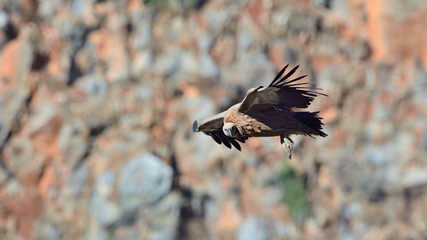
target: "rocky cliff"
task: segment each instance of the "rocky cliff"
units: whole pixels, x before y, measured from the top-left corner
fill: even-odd
[[[226,1],[187,0],[115,1],[5,0],[0,2],[0,239],[268,239],[422,239],[427,237],[427,1],[372,0],[248,0]],[[242,153],[218,145],[207,136],[190,132],[192,122],[212,115],[241,100],[249,88],[268,84],[280,68],[287,63],[300,66],[297,74],[308,74],[314,86],[322,88],[329,97],[318,97],[309,109],[319,111],[324,120],[327,138],[294,137],[295,146],[292,160],[288,160],[277,138],[255,138],[242,145]]]

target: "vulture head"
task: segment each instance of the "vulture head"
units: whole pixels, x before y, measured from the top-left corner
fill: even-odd
[[[237,137],[239,136],[239,132],[237,127],[234,123],[230,122],[226,122],[225,124],[224,122],[223,130],[224,134],[229,137]]]

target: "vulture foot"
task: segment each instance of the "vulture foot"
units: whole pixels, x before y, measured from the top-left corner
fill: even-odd
[[[284,149],[288,154],[289,159],[293,158],[292,157],[292,151],[294,143],[293,142],[289,137],[287,134],[284,134],[280,136],[280,138],[282,146]]]

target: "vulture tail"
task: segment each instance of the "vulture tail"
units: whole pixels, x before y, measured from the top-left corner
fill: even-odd
[[[323,123],[321,121],[322,118],[318,116],[318,112],[295,112],[295,118],[309,128],[307,132],[305,129],[302,129],[304,134],[311,135],[317,135],[323,137],[329,136],[327,134],[322,131],[321,132]]]

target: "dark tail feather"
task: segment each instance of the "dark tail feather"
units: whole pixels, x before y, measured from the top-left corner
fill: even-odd
[[[311,131],[306,132],[306,134],[311,135],[317,135],[323,137],[329,136],[327,134],[322,131],[321,132],[323,123],[321,121],[322,118],[318,116],[318,112],[295,112],[295,118],[299,121],[305,125],[310,128]]]

